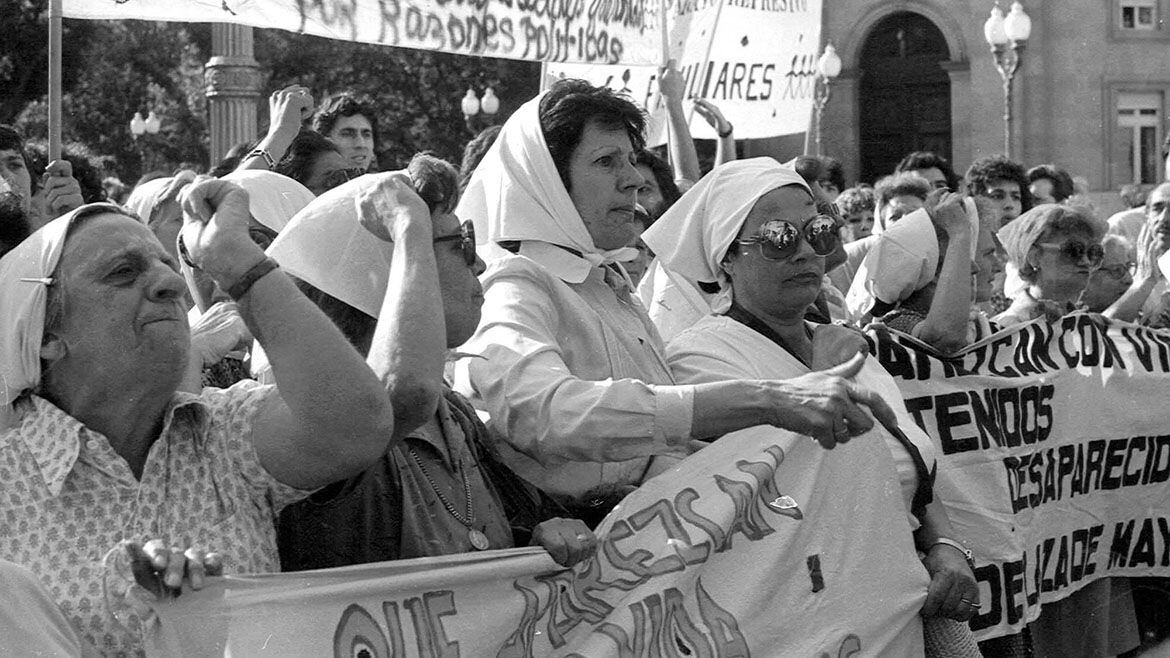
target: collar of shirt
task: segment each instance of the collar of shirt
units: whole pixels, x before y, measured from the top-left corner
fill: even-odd
[[[44,398],[32,394],[28,402],[30,407],[24,415],[18,428],[12,430],[34,458],[50,494],[55,497],[59,495],[69,474],[77,462],[84,432],[98,433],[88,429],[80,422]],[[163,429],[158,437],[165,438],[176,421],[191,426],[194,430],[191,434],[197,444],[203,441],[210,418],[205,405],[194,394],[176,391],[165,413]]]
[[[523,240],[517,254],[527,257],[555,276],[569,284],[579,284],[585,281],[594,267],[590,262],[559,246],[545,242],[529,240]]]
[[[466,441],[457,422],[453,419],[447,402],[444,395],[439,398],[436,416],[438,424],[426,423],[408,434],[407,438],[425,442],[436,450],[447,468],[451,471],[455,471],[457,462],[461,457],[463,451],[459,446],[459,439]]]

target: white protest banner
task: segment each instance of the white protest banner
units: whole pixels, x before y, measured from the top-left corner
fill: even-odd
[[[519,549],[301,573],[226,578],[160,606],[154,655],[168,656],[452,656],[781,656],[922,655],[923,642],[920,612],[929,579],[916,556],[890,453],[883,441],[855,441],[827,452],[805,437],[770,428],[754,428],[725,437],[633,493],[600,525],[598,554],[568,571],[555,569],[546,554]]]
[[[658,93],[658,65],[673,58],[686,79],[686,99],[704,98],[715,104],[734,126],[736,138],[764,138],[804,132],[808,126],[813,101],[813,84],[820,47],[822,0],[667,0],[667,53],[651,66],[588,64],[549,64],[545,71],[551,76],[581,78],[628,93],[652,116],[651,144],[664,143],[663,127],[665,110]],[[703,118],[689,112],[691,135],[697,138],[716,138],[716,134]]]
[[[623,64],[655,64],[661,58],[659,0],[390,0],[63,0],[64,17],[84,19],[131,19],[188,22],[223,22],[277,29],[342,40],[462,54],[536,61]]]
[[[939,359],[907,338],[871,343],[881,364],[895,377],[911,414],[936,442],[940,453],[935,491],[945,503],[959,539],[974,552],[983,609],[971,622],[979,640],[1015,632],[1037,617],[1043,604],[1064,598],[1095,579],[1111,576],[1170,575],[1170,412],[1170,333],[1119,323],[1111,324],[1095,315],[1083,313],[1067,316],[1051,326],[1042,320],[994,334],[951,358]]]

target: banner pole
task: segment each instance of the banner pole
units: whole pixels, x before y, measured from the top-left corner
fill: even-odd
[[[701,65],[696,72],[695,76],[702,76],[710,62],[711,54],[718,30],[720,22],[722,11],[725,5],[725,0],[719,0],[714,21],[711,28],[711,33]],[[688,128],[691,125],[695,111],[692,103],[687,119]]]
[[[60,159],[62,147],[62,120],[61,109],[62,97],[61,82],[62,78],[61,65],[62,37],[62,0],[49,0],[49,46],[48,127],[49,161]]]

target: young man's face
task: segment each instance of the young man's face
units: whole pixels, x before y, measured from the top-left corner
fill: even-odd
[[[1002,224],[1005,224],[1017,218],[1022,213],[1021,190],[1018,183],[1004,179],[993,179],[987,182],[982,194],[993,202],[1000,211]]]
[[[373,161],[375,147],[372,124],[364,115],[356,114],[338,118],[326,137],[339,147],[344,158],[352,163],[351,166],[367,170]]]
[[[21,208],[25,213],[29,212],[32,197],[31,186],[31,175],[27,168],[24,158],[21,152],[11,149],[2,149],[0,153],[0,178],[4,179],[11,192],[20,197]]]

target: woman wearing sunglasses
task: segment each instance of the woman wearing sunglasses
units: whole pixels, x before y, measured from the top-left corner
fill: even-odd
[[[1020,277],[1026,286],[1013,300],[1009,308],[991,320],[1001,328],[1025,323],[1042,316],[1059,316],[1076,309],[1093,270],[1101,264],[1105,253],[1100,243],[1107,225],[1083,207],[1044,204],[1033,208],[999,230],[997,234],[1011,262],[1018,268]]]
[[[807,321],[806,312],[819,293],[826,260],[841,240],[833,219],[819,214],[808,186],[795,172],[765,158],[732,162],[716,168],[683,197],[644,237],[669,271],[714,294],[716,312],[678,334],[667,347],[668,362],[678,381],[701,386],[731,380],[796,378],[857,356],[865,343],[854,331]],[[855,382],[881,394],[898,417],[897,427],[877,427],[838,451],[824,452],[797,432],[762,425],[724,436],[721,441],[743,442],[745,455],[756,444],[778,445],[785,456],[774,477],[800,505],[806,518],[818,519],[795,530],[809,543],[826,547],[819,557],[825,573],[843,574],[879,588],[886,596],[881,605],[858,595],[822,600],[842,622],[882,615],[892,632],[885,646],[866,645],[876,655],[923,655],[923,628],[920,616],[967,620],[977,612],[980,597],[963,548],[954,538],[945,510],[931,492],[934,454],[931,442],[908,415],[896,384],[872,359],[857,372]],[[873,531],[873,542],[892,540],[880,559],[847,551],[838,535],[843,527],[856,528],[860,518]],[[817,623],[789,618],[790,627],[816,633]],[[768,655],[788,655],[782,645],[769,647]],[[792,587],[807,587],[799,575],[793,574]],[[952,634],[963,630],[952,621],[946,621]],[[962,637],[968,650],[975,648],[969,634]],[[916,546],[926,557],[917,560]],[[847,581],[841,591],[852,591]]]
[[[697,440],[708,440],[747,426],[774,423],[815,437],[828,448],[868,430],[874,422],[865,407],[887,423],[893,420],[887,404],[870,391],[845,380],[860,367],[861,357],[833,372],[810,374],[793,381],[722,382],[700,386],[677,386],[665,362],[662,341],[642,306],[631,295],[632,286],[621,263],[638,255],[632,247],[642,228],[635,215],[636,193],[644,182],[636,167],[637,150],[643,146],[644,116],[630,100],[580,80],[563,80],[514,112],[472,177],[457,212],[476,221],[477,233],[488,241],[483,318],[474,336],[460,350],[481,356],[457,363],[456,388],[491,415],[489,424],[501,438],[501,453],[514,471],[565,505],[573,515],[595,525],[646,475],[650,457],[662,454],[687,455]]]

